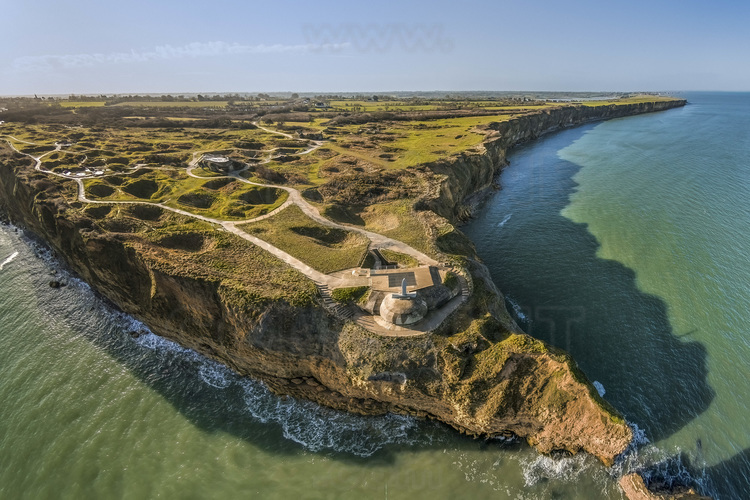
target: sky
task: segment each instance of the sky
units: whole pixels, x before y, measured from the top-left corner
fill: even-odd
[[[349,92],[497,90],[623,91],[750,90],[750,1],[591,1],[559,2],[535,0],[369,1],[238,1],[216,0],[195,4],[181,0],[78,1],[26,0],[0,0],[0,95],[237,92]]]

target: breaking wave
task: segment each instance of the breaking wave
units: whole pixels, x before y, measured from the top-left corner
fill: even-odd
[[[241,384],[244,391],[247,408],[253,416],[262,422],[274,422],[281,426],[284,437],[300,444],[312,451],[330,450],[344,452],[363,457],[370,456],[387,444],[413,444],[426,438],[418,432],[419,423],[414,419],[409,417],[391,414],[375,417],[362,417],[323,407],[312,402],[275,396],[261,383],[250,379],[242,379]]]
[[[248,416],[260,422],[278,426],[286,439],[293,441],[314,452],[328,450],[364,457],[370,456],[389,444],[409,445],[419,443],[427,444],[445,435],[445,431],[435,424],[419,421],[410,417],[390,414],[372,417],[359,416],[321,406],[313,402],[274,395],[262,382],[239,376],[227,367],[196,352],[155,334],[141,321],[117,309],[97,295],[91,287],[68,270],[50,248],[27,237],[19,230],[21,240],[47,267],[57,280],[65,283],[65,288],[54,292],[59,299],[61,293],[72,294],[57,302],[62,308],[68,309],[62,302],[86,305],[79,312],[90,318],[93,309],[103,318],[92,324],[97,340],[110,345],[119,345],[131,353],[126,356],[136,363],[156,363],[180,367],[187,372],[163,371],[157,368],[155,373],[177,373],[177,377],[190,378],[191,373],[211,391],[220,391],[220,397],[237,398],[237,403]],[[37,272],[40,288],[47,294],[46,273]],[[159,354],[156,358],[143,358],[143,349]],[[105,333],[114,334],[116,338],[104,339]],[[223,393],[232,386],[238,391]],[[105,328],[108,323],[113,329]]]
[[[206,359],[200,366],[198,371],[200,377],[203,382],[215,388],[222,389],[229,387],[232,382],[232,376],[233,374],[229,369],[217,362]]]
[[[511,219],[512,215],[513,214],[510,214],[503,218],[503,219],[501,222],[497,223],[497,227],[502,227]]]
[[[2,271],[5,266],[6,265],[12,262],[19,254],[17,251],[13,253],[8,257],[1,263],[0,264],[0,271]]]
[[[389,414],[384,416],[370,417],[358,416],[324,407],[312,402],[288,397],[280,397],[272,393],[262,382],[239,376],[221,364],[204,357],[194,351],[182,347],[175,343],[149,332],[133,340],[137,345],[150,350],[163,351],[186,357],[195,364],[200,379],[208,386],[219,389],[225,389],[236,383],[241,388],[246,411],[259,422],[275,424],[280,427],[285,438],[293,441],[314,452],[325,450],[347,453],[363,457],[370,456],[388,444],[411,444],[430,441],[430,437],[421,432],[419,422],[411,417]],[[141,323],[132,319],[123,326],[136,331],[146,327]]]
[[[262,382],[241,377],[224,366],[180,345],[153,334],[143,323],[100,300],[88,285],[67,272],[49,249],[26,240],[38,256],[57,272],[58,278],[66,281],[70,290],[80,294],[81,302],[103,311],[129,345],[152,351],[168,352],[187,363],[182,363],[210,390],[225,397],[236,397],[242,411],[258,422],[278,426],[284,437],[313,452],[328,450],[367,458],[389,445],[427,445],[438,442],[453,434],[435,425],[400,415],[363,417],[327,408],[312,402],[274,395]],[[634,445],[613,468],[604,470],[593,457],[582,454],[571,457],[526,456],[518,460],[525,486],[541,485],[548,481],[568,482],[577,480],[582,473],[615,479],[622,474],[637,470],[652,482],[668,484],[699,484],[705,491],[705,477],[696,474],[679,455],[670,454],[649,444],[644,431],[631,424],[634,434]],[[498,462],[496,466],[483,468],[468,463],[462,468],[468,481],[486,482],[496,488],[506,487]],[[513,299],[508,297],[508,301],[519,320],[528,320],[521,308]],[[137,332],[138,338],[130,338],[130,332]]]
[[[511,307],[513,313],[515,317],[523,323],[528,326],[530,322],[529,318],[527,316],[524,312],[521,306],[510,296],[506,295],[505,297],[507,302]]]
[[[530,459],[521,460],[521,464],[525,486],[529,487],[543,481],[555,480],[568,482],[576,480],[579,475],[584,472],[597,465],[593,458],[582,453],[576,455],[567,457],[553,457],[545,455],[539,455],[534,458]]]

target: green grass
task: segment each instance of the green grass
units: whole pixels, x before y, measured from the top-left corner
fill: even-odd
[[[167,170],[151,170],[137,176],[127,174],[84,180],[87,195],[93,199],[104,201],[147,201],[166,205],[200,215],[221,220],[244,220],[253,218],[270,212],[285,202],[289,195],[285,190],[255,186],[232,179],[199,179],[188,176],[178,168]]]
[[[284,121],[286,127],[294,126],[297,127],[302,127],[306,129],[305,132],[319,132],[326,128],[326,125],[329,120],[328,118],[314,118],[310,121]]]
[[[422,99],[417,101],[405,100],[381,100],[377,101],[357,100],[333,100],[329,103],[336,111],[359,112],[377,112],[381,111],[396,112],[440,111],[460,109],[467,110],[494,110],[501,111],[541,106],[530,103],[523,104],[517,103],[509,104],[505,102],[493,100],[462,100],[456,101],[452,100],[432,99],[428,100]]]
[[[446,158],[480,145],[487,136],[483,128],[491,122],[504,121],[513,118],[512,114],[499,115],[477,116],[421,121],[391,122],[378,133],[373,133],[371,126],[348,125],[341,127],[337,143],[326,143],[326,147],[338,153],[356,158],[385,169],[401,169]]]
[[[59,100],[54,102],[65,108],[71,108],[94,107],[102,107],[107,103],[104,101],[79,101],[63,100]]]
[[[395,164],[402,168],[439,160],[466,150],[478,145],[485,139],[485,133],[475,128],[496,121],[502,121],[510,119],[512,115],[495,115],[489,116],[456,118],[423,122],[408,122],[401,136],[388,145],[404,151],[399,154]]]
[[[240,226],[243,230],[272,244],[319,271],[325,273],[356,267],[361,260],[369,244],[369,239],[356,233],[321,225],[309,218],[296,205],[292,205],[270,218]]]
[[[457,286],[459,282],[458,278],[455,273],[448,271],[445,275],[445,276],[443,280],[443,285],[451,289],[453,289]]]
[[[400,200],[395,202],[372,205],[358,215],[364,220],[366,229],[404,242],[417,249],[429,255],[434,254],[435,250],[429,239],[425,228],[414,213],[411,200]]]
[[[612,104],[618,105],[637,104],[635,103],[655,102],[670,101],[675,98],[664,96],[655,96],[643,95],[641,96],[636,96],[627,98],[611,100],[597,100],[583,101],[579,103],[585,106],[592,107],[613,105]]]
[[[332,290],[331,296],[334,301],[345,304],[358,302],[370,288],[366,286],[361,286],[359,287],[355,287],[337,288]]]
[[[386,249],[379,249],[381,255],[390,262],[396,263],[403,267],[409,268],[416,267],[420,264],[417,259],[405,254]]]
[[[62,152],[74,152],[87,154],[87,163],[83,166],[92,166],[96,168],[106,167],[108,163],[133,166],[139,163],[152,163],[147,158],[153,154],[170,161],[157,161],[158,165],[171,162],[187,163],[194,153],[216,151],[247,161],[258,153],[244,149],[244,144],[256,144],[266,151],[286,144],[289,149],[299,151],[307,147],[306,141],[293,141],[256,129],[218,129],[198,128],[185,130],[181,129],[149,129],[137,127],[107,128],[95,128],[77,127],[73,129],[59,126],[45,126],[33,125],[27,126],[12,125],[4,126],[2,132],[23,141],[29,141],[52,148],[55,141],[69,140],[74,144],[64,148]],[[33,150],[34,146],[12,141],[22,151]]]

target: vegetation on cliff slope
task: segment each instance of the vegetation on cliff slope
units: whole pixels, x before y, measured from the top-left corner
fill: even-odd
[[[63,105],[10,100],[0,136],[19,150],[41,158],[42,167],[61,173],[103,172],[102,177],[84,182],[87,194],[103,203],[93,205],[77,200],[77,182],[34,171],[29,158],[0,147],[0,199],[9,214],[46,238],[84,278],[124,309],[152,321],[156,331],[228,364],[239,372],[264,379],[273,390],[359,413],[397,412],[433,417],[474,434],[496,434],[508,430],[527,437],[543,451],[586,449],[608,463],[629,443],[630,431],[565,354],[519,332],[485,270],[476,260],[473,245],[454,225],[469,212],[463,201],[477,190],[491,186],[508,147],[554,129],[584,121],[646,111],[676,103],[652,96],[593,105],[577,103],[475,100],[463,102],[389,103],[384,110],[356,100],[330,100],[331,107],[321,109],[297,99],[212,107],[131,104],[116,99],[105,106]],[[247,165],[241,175],[267,184],[296,186],[327,217],[398,239],[444,262],[451,260],[473,288],[470,299],[431,334],[407,338],[381,337],[323,312],[314,283],[266,251],[210,223],[154,206],[114,201],[156,201],[195,214],[235,220],[270,211],[287,199],[282,190],[241,185],[237,179],[211,179],[212,172],[196,171],[207,179],[187,177],[188,162],[203,152],[220,153]],[[324,273],[356,266],[361,262],[370,242],[358,233],[318,224],[293,205],[267,218],[241,227]],[[338,291],[339,300],[356,301],[358,290]],[[410,258],[388,253],[385,257],[410,266]],[[271,122],[279,134],[261,128]]]

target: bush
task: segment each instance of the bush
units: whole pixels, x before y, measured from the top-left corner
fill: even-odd
[[[458,280],[457,276],[453,273],[451,272],[447,272],[443,280],[443,285],[444,285],[450,289],[453,290],[458,286]]]

